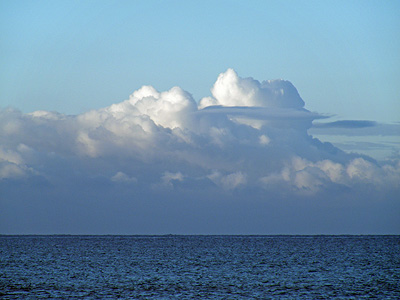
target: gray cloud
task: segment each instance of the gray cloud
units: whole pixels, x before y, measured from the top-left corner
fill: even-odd
[[[342,121],[337,121],[333,122],[323,123],[314,122],[312,127],[310,129],[310,134],[338,135],[355,136],[400,136],[400,124],[384,124],[366,120],[362,121],[352,120],[346,120]]]
[[[315,128],[347,128],[351,129],[358,128],[372,127],[377,126],[377,123],[373,121],[363,120],[340,120],[342,121],[338,121],[323,123],[314,123],[313,126]]]
[[[40,111],[24,114],[17,110],[7,109],[0,112],[0,178],[1,230],[6,233],[50,232],[77,233],[162,233],[166,230],[183,233],[268,233],[268,223],[275,233],[289,232],[307,218],[293,217],[296,211],[329,214],[329,207],[336,207],[338,217],[340,210],[337,205],[347,207],[341,199],[356,199],[360,208],[365,210],[364,224],[374,213],[374,197],[381,198],[383,213],[388,206],[399,207],[399,202],[393,202],[391,197],[399,191],[400,165],[396,160],[383,165],[364,155],[348,154],[329,143],[324,143],[310,135],[311,130],[344,130],[348,128],[369,129],[381,126],[372,122],[361,123],[352,121],[334,122],[327,126],[313,125],[311,121],[325,117],[304,109],[304,102],[291,82],[281,80],[260,82],[251,78],[240,78],[232,69],[220,74],[212,90],[213,97],[203,98],[198,106],[189,93],[177,87],[161,93],[146,85],[133,93],[128,100],[75,116],[67,116],[59,113]],[[387,232],[398,221],[388,218],[378,230]],[[301,233],[320,232],[303,225]],[[324,228],[323,218],[314,216],[316,222]],[[333,221],[331,226],[321,233],[336,229]],[[279,224],[293,224],[285,227],[279,232]],[[350,218],[357,214],[350,213],[346,222],[352,224]],[[329,198],[325,206],[319,202]],[[98,218],[105,219],[103,226]]]
[[[246,117],[250,119],[261,120],[279,120],[283,119],[288,120],[288,119],[303,120],[308,120],[323,119],[327,117],[309,111],[304,109],[282,108],[249,107],[231,106],[229,107],[217,105],[213,105],[197,111],[196,114],[221,114],[225,115],[232,116]]]

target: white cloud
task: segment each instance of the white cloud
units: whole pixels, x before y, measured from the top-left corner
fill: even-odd
[[[221,178],[221,182],[223,187],[226,189],[233,189],[239,187],[237,186],[245,185],[247,181],[246,176],[246,175],[239,171],[238,172],[232,173],[225,176]]]
[[[137,179],[135,177],[131,177],[124,173],[119,171],[115,175],[111,177],[111,180],[115,182],[132,183],[137,183]]]
[[[147,116],[157,125],[172,129],[178,127],[184,127],[188,126],[188,114],[193,111],[197,110],[197,106],[191,95],[187,92],[178,87],[173,87],[168,91],[160,93],[150,86],[145,86],[132,94],[128,100],[122,103],[113,105],[106,110],[117,119],[120,120],[124,120],[127,118],[127,114],[141,116]]]
[[[345,152],[329,143],[324,143],[309,134],[313,120],[324,118],[319,114],[307,111],[297,91],[290,82],[281,80],[260,82],[251,78],[240,78],[232,69],[220,75],[212,90],[212,97],[203,98],[198,107],[190,94],[177,87],[161,93],[148,85],[134,92],[126,101],[75,116],[43,111],[26,114],[10,109],[0,110],[0,224],[8,232],[31,233],[31,228],[42,234],[47,222],[58,225],[59,232],[90,233],[87,224],[97,224],[100,233],[109,233],[110,228],[116,228],[115,233],[142,233],[145,227],[148,233],[160,232],[211,233],[240,233],[282,233],[282,227],[289,233],[298,232],[298,224],[316,223],[315,228],[321,228],[330,219],[340,220],[334,225],[344,229],[338,233],[348,233],[346,224],[352,228],[352,233],[360,233],[353,217],[363,215],[363,224],[373,224],[365,232],[373,234],[376,224],[383,224],[380,233],[391,233],[395,225],[399,228],[398,216],[400,185],[400,162],[395,160],[379,163],[364,155]],[[344,125],[360,126],[359,122],[348,122]],[[327,233],[322,228],[310,232]],[[310,233],[304,226],[301,233]]]
[[[161,190],[166,187],[166,188],[173,189],[174,186],[179,182],[183,182],[185,177],[181,172],[174,172],[164,171],[161,177],[161,184],[157,183],[153,184],[152,187],[156,189],[162,188],[161,189]]]
[[[13,178],[20,178],[26,176],[33,171],[30,168],[26,166],[25,160],[22,156],[27,156],[29,157],[31,149],[23,144],[18,144],[15,150],[7,149],[1,146],[0,147],[0,179]]]
[[[24,167],[13,163],[7,163],[0,161],[0,179],[11,178],[16,178],[23,177],[26,175],[26,171]]]
[[[300,97],[296,89],[290,82],[282,80],[271,80],[260,82],[251,78],[240,78],[233,69],[228,69],[225,73],[221,73],[216,82],[211,90],[214,97],[214,99],[209,97],[203,98],[200,102],[199,107],[203,108],[212,105],[235,106],[252,106],[273,108],[292,108],[299,109],[304,106],[304,102]]]
[[[222,174],[218,171],[214,171],[206,177],[208,177],[208,178],[221,187],[226,190],[232,190],[238,187],[245,185],[247,182],[247,175],[239,171],[225,175]]]
[[[283,168],[280,172],[271,174],[267,176],[260,178],[260,182],[269,188],[274,184],[285,182],[289,183],[293,189],[314,193],[320,191],[329,185],[334,184],[342,185],[348,187],[354,187],[359,184],[373,186],[381,188],[390,186],[397,189],[400,185],[400,173],[399,162],[394,165],[385,165],[381,167],[360,157],[350,160],[346,164],[336,163],[330,160],[324,160],[312,162],[296,156],[291,159]]]
[[[166,171],[162,176],[162,181],[167,184],[174,180],[177,181],[183,181],[184,176],[183,176],[181,172],[177,172],[175,173]]]
[[[304,103],[294,86],[289,81],[279,80],[260,82],[251,78],[240,78],[232,68],[220,74],[212,89],[213,97],[203,98],[198,107],[189,93],[177,87],[161,93],[150,86],[145,86],[134,92],[127,100],[99,110],[93,110],[77,116],[66,116],[55,112],[37,111],[27,115],[14,110],[4,110],[0,112],[0,156],[2,178],[41,174],[50,181],[58,176],[72,178],[78,174],[92,178],[103,176],[114,182],[138,182],[149,187],[161,181],[166,186],[179,181],[184,187],[210,184],[198,178],[206,178],[225,190],[248,187],[259,188],[260,183],[267,190],[279,190],[283,184],[294,193],[305,190],[314,192],[321,191],[333,185],[352,187],[362,184],[371,184],[394,188],[398,188],[399,164],[395,162],[381,166],[364,156],[346,153],[328,143],[322,143],[308,134],[312,121],[323,116],[303,109]]]
[[[343,177],[344,170],[344,166],[339,163],[335,163],[329,160],[324,160],[316,163],[315,165],[320,169],[328,176],[331,181],[336,183],[340,182]]]
[[[268,145],[270,143],[270,139],[267,137],[269,136],[267,136],[263,134],[264,135],[260,135],[259,140],[260,144],[264,145]]]
[[[7,150],[2,147],[0,147],[0,161],[5,161],[16,164],[20,164],[22,163],[22,159],[20,155],[20,154],[15,151],[9,150]]]

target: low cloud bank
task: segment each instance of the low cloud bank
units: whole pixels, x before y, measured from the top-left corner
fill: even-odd
[[[398,161],[390,161],[383,165],[364,155],[348,154],[328,143],[324,143],[308,134],[314,120],[326,117],[304,109],[304,102],[294,86],[289,81],[277,80],[260,82],[251,78],[240,78],[233,69],[229,69],[220,75],[211,90],[213,96],[204,98],[197,104],[190,94],[176,86],[168,91],[160,92],[150,86],[145,86],[134,92],[126,101],[76,116],[69,116],[53,112],[41,111],[25,114],[13,109],[5,109],[0,112],[0,184],[5,192],[0,198],[4,206],[16,194],[10,190],[21,186],[21,182],[37,182],[37,185],[23,185],[20,196],[27,197],[32,189],[42,189],[44,197],[48,197],[68,186],[74,189],[74,194],[83,194],[89,186],[93,189],[108,187],[110,191],[115,189],[126,191],[126,195],[150,199],[154,193],[168,193],[177,197],[197,192],[205,197],[218,197],[235,193],[244,193],[243,203],[254,195],[268,202],[271,196],[312,197],[346,191],[347,195],[356,194],[366,188],[378,192],[381,198],[399,191],[400,175],[400,165]],[[363,121],[346,121],[314,126],[320,128],[375,127],[375,123]]]

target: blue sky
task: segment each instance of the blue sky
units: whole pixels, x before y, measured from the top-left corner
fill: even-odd
[[[400,26],[398,1],[57,1],[0,1],[0,234],[168,234],[400,234],[400,229],[400,84]]]
[[[197,101],[209,94],[216,75],[232,67],[243,77],[251,76],[260,80],[281,78],[289,80],[297,87],[309,110],[334,115],[339,119],[373,120],[383,122],[398,122],[400,109],[400,88],[398,82],[400,75],[400,21],[398,17],[400,5],[397,1],[153,1],[1,1],[1,58],[0,107],[12,106],[27,112],[42,109],[74,114],[101,107],[126,99],[128,95],[144,84],[150,84],[163,91],[177,85],[190,92]]]

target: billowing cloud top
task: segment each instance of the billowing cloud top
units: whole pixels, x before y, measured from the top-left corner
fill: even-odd
[[[199,107],[202,108],[213,105],[232,106],[255,106],[271,108],[290,108],[299,109],[304,107],[304,102],[299,95],[296,89],[289,81],[279,80],[271,80],[260,82],[251,78],[240,78],[233,69],[228,69],[225,73],[221,73],[211,90],[214,98],[209,97],[201,99]]]
[[[381,166],[371,158],[356,154],[348,154],[328,143],[323,143],[307,134],[313,120],[322,116],[304,109],[304,102],[294,86],[289,81],[277,80],[260,82],[251,78],[240,78],[231,68],[220,74],[212,89],[212,97],[203,98],[198,105],[189,93],[176,86],[162,93],[150,86],[145,86],[134,92],[126,101],[76,116],[69,116],[53,112],[37,111],[26,115],[10,108],[0,112],[0,183],[4,192],[2,201],[8,201],[14,187],[20,186],[18,182],[38,182],[48,190],[59,189],[61,194],[67,185],[79,192],[81,182],[94,186],[108,186],[110,190],[125,190],[133,195],[140,194],[142,198],[153,198],[155,193],[168,193],[176,196],[199,192],[206,197],[214,197],[239,191],[267,199],[272,195],[310,196],[335,191],[354,193],[367,187],[383,194],[398,191],[400,180],[400,164],[394,161]],[[36,187],[26,184],[20,193],[27,195]]]

